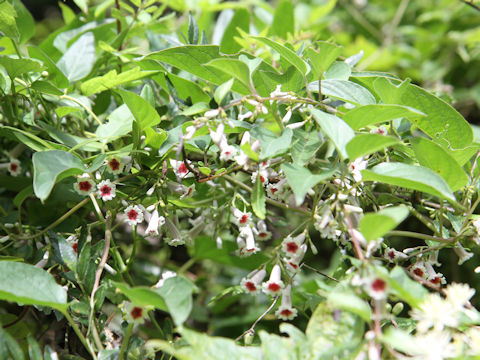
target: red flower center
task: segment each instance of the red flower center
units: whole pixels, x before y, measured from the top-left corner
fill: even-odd
[[[12,172],[16,172],[18,168],[18,165],[14,163],[11,163],[10,165],[10,169]]]
[[[92,184],[88,181],[80,181],[78,184],[80,190],[86,192],[91,190],[92,188]]]
[[[287,242],[286,246],[287,252],[293,253],[294,254],[298,251],[299,247],[297,243],[292,241],[293,242]]]
[[[129,220],[135,220],[133,221],[137,220],[138,214],[138,212],[134,209],[132,209],[127,212],[127,216]]]
[[[120,162],[115,158],[114,158],[110,160],[108,164],[112,171],[118,171],[120,168]]]
[[[185,163],[182,162],[178,169],[178,172],[184,174],[185,174],[189,171],[188,170],[186,166]]]
[[[281,288],[279,284],[273,282],[268,284],[268,290],[273,291],[271,292],[276,292],[280,291]]]
[[[247,281],[245,284],[245,286],[249,291],[253,292],[257,290],[256,284],[251,281]]]
[[[390,250],[388,253],[388,257],[393,260],[394,258],[395,260],[395,254],[394,250]]]
[[[265,178],[261,175],[260,174],[260,179],[261,183],[264,183],[265,182]]]
[[[287,263],[294,269],[298,269],[298,265],[295,263],[291,262]]]
[[[278,190],[278,188],[272,187],[271,186],[270,190],[272,194],[275,194]]]
[[[439,285],[441,282],[441,278],[438,276],[437,275],[434,279],[430,280],[431,283],[435,285]]]
[[[261,238],[269,237],[268,236],[268,234],[264,232],[262,232],[257,235]]]
[[[243,214],[239,221],[241,224],[245,224],[246,223],[248,219],[248,215],[244,214],[244,216]]]
[[[78,253],[78,242],[75,242],[72,246],[72,248],[77,255]]]
[[[372,284],[372,289],[375,291],[380,292],[384,292],[386,288],[386,283],[384,280],[380,279],[375,279]]]
[[[139,307],[134,307],[131,311],[130,313],[133,319],[136,320],[142,317],[143,309]]]
[[[281,315],[286,316],[284,317],[289,317],[294,313],[289,309],[284,309],[281,311]]]
[[[107,196],[111,194],[111,190],[112,190],[110,186],[106,185],[105,185],[100,188],[100,193],[101,191],[102,196]]]
[[[413,272],[416,276],[423,277],[424,273],[423,270],[417,267],[417,268],[414,269]]]

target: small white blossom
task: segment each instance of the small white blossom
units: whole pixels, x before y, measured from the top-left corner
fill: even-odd
[[[95,191],[96,187],[96,183],[92,180],[88,174],[84,174],[81,176],[77,177],[77,182],[72,186],[74,186],[74,190],[79,194],[83,196],[86,196]]]
[[[291,289],[291,285],[289,285],[285,287],[285,288],[282,292],[282,299],[280,307],[279,307],[275,313],[275,314],[279,319],[286,320],[284,321],[292,320],[296,317],[298,312],[297,309],[293,308],[292,306]]]
[[[291,258],[296,256],[299,253],[301,245],[304,243],[306,237],[304,232],[294,237],[288,236],[283,240],[282,245],[282,249],[286,256]]]
[[[363,157],[359,157],[361,158],[358,158],[353,162],[349,165],[349,169],[353,177],[356,182],[360,182],[362,181],[362,177],[361,170],[367,169],[366,168],[368,164],[368,163]]]
[[[112,157],[107,160],[107,164],[106,168],[107,172],[114,174],[118,174],[122,173],[123,170],[125,165],[120,158],[113,156],[115,157]]]
[[[159,216],[158,210],[155,209],[151,217],[146,230],[145,233],[149,236],[158,236],[159,232],[158,231],[159,227],[165,224],[165,219],[163,216]]]
[[[446,296],[446,300],[450,303],[452,307],[458,311],[462,310],[464,307],[475,293],[475,289],[470,288],[467,284],[452,283],[446,287],[445,292]]]
[[[262,282],[266,275],[266,271],[263,269],[259,270],[256,270],[250,274],[246,277],[242,279],[240,284],[243,290],[251,294],[255,294],[259,292],[261,286],[261,282]]]
[[[459,258],[458,263],[460,265],[467,261],[468,260],[473,257],[473,253],[466,251],[464,247],[460,244],[458,243],[454,249],[454,251]]]
[[[266,224],[263,220],[259,220],[257,224],[257,227],[253,229],[254,232],[256,236],[257,240],[264,241],[268,240],[270,239],[272,235],[270,231],[268,231]]]
[[[15,177],[18,176],[21,172],[21,164],[19,160],[17,159],[11,158],[9,163],[8,164],[8,171],[10,174],[10,175]]]
[[[249,212],[243,212],[238,209],[234,207],[232,207],[232,212],[234,216],[234,220],[233,222],[239,227],[247,226],[251,225],[252,221],[252,214]]]
[[[279,294],[285,286],[282,280],[281,279],[281,270],[279,265],[278,264],[274,266],[272,270],[268,281],[263,283],[262,285],[262,289],[264,293],[268,295],[275,296]]]
[[[116,186],[108,179],[100,182],[97,186],[98,191],[97,192],[97,196],[98,198],[103,200],[104,201],[108,201],[113,199],[116,195]]]
[[[457,310],[452,307],[451,303],[441,298],[439,294],[435,293],[433,294],[429,294],[426,298],[420,305],[418,309],[413,309],[411,312],[411,318],[418,321],[417,327],[417,331],[421,333],[425,333],[432,327],[437,331],[441,331],[446,327],[451,327],[455,328],[458,324],[458,317]]]
[[[134,226],[142,222],[143,222],[144,218],[143,212],[138,205],[129,205],[124,211],[125,216],[125,220],[129,225]]]
[[[177,276],[177,273],[173,271],[168,270],[163,272],[162,271],[161,279],[153,286],[156,288],[161,288],[164,284],[167,279],[172,278]]]

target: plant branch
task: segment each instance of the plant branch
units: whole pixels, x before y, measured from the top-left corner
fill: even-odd
[[[238,341],[247,334],[250,333],[250,334],[254,334],[255,332],[254,328],[258,323],[260,321],[272,310],[279,298],[279,295],[277,295],[274,299],[272,303],[263,314],[259,316],[248,330],[247,330],[235,339],[235,341]]]

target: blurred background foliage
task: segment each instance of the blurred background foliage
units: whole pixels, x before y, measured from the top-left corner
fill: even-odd
[[[475,7],[475,2],[470,5],[460,0],[426,0],[422,1],[400,0],[389,1],[377,0],[298,0],[293,2],[295,16],[294,23],[297,35],[295,39],[331,40],[343,46],[343,55],[350,56],[364,51],[363,59],[358,66],[359,70],[370,70],[391,72],[402,78],[411,78],[413,82],[433,91],[453,102],[457,109],[473,124],[480,124],[480,85],[478,81],[480,69],[480,12]],[[187,16],[187,11],[193,12],[201,29],[215,42],[215,32],[219,30],[210,26],[216,18],[223,17],[227,25],[233,14],[233,9],[247,8],[252,16],[250,33],[260,32],[274,21],[275,9],[281,2],[263,2],[256,0],[247,0],[235,2],[212,0],[170,0],[158,2],[158,6],[167,4],[166,12],[176,12],[180,22],[186,23],[182,18]],[[71,0],[58,2],[54,0],[22,0],[37,21],[36,32],[33,42],[39,42],[64,23],[65,10],[67,6],[78,13],[83,6],[98,4],[99,0]],[[114,5],[115,0],[109,0],[110,5]],[[293,24],[281,24],[287,28]]]

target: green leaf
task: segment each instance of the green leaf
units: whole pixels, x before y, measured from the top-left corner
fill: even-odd
[[[395,119],[405,117],[405,118],[414,119],[427,116],[418,110],[406,106],[387,104],[374,104],[372,105],[366,105],[355,108],[349,111],[343,116],[343,120],[351,126],[355,131],[370,125],[374,125]]]
[[[294,9],[291,0],[283,0],[278,4],[276,9],[274,15],[273,21],[270,28],[269,35],[276,35],[284,39],[287,39],[287,34],[289,33],[294,36],[295,26]],[[245,30],[248,31],[248,29]]]
[[[117,86],[157,74],[160,71],[144,71],[140,70],[140,67],[134,67],[136,68],[117,74],[117,70],[112,70],[106,74],[102,76],[96,77],[88,80],[81,85],[81,89],[84,94],[88,96],[113,88]]]
[[[400,351],[409,355],[414,355],[418,354],[418,350],[416,342],[414,337],[406,331],[399,328],[389,327],[380,337],[381,341],[394,349]]]
[[[401,163],[382,163],[369,170],[362,170],[363,181],[377,181],[392,185],[403,187],[409,189],[425,192],[445,199],[453,203],[457,202],[451,190],[445,180],[433,171],[425,167],[412,165]]]
[[[19,39],[20,44],[24,44],[26,42],[34,35],[35,31],[35,25],[33,17],[20,0],[13,0],[13,6],[17,14],[15,21],[20,34],[20,41]]]
[[[194,45],[198,44],[199,36],[199,31],[197,23],[192,13],[189,14],[188,33],[188,40],[189,44],[193,44]]]
[[[334,174],[334,170],[327,170],[320,174],[313,174],[306,168],[300,165],[296,164],[282,164],[281,167],[285,174],[287,179],[288,183],[294,192],[297,206],[299,206],[303,203],[305,196],[309,190],[313,188],[318,183],[325,180]]]
[[[348,80],[351,74],[351,67],[347,64],[344,62],[336,61],[324,74],[324,79]]]
[[[304,165],[312,159],[315,154],[322,145],[322,142],[317,132],[315,131],[307,132],[301,129],[296,129],[293,133],[293,145],[291,149],[291,155],[294,162],[300,165]]]
[[[232,77],[238,80],[247,87],[250,87],[250,72],[248,66],[243,61],[235,59],[222,58],[218,58],[213,60],[206,64],[207,67],[212,67],[229,75],[229,77]]]
[[[366,213],[364,217],[360,220],[359,229],[367,241],[376,240],[395,228],[408,216],[409,212],[408,208],[402,205],[403,206],[399,206],[386,208],[375,213]]]
[[[421,166],[430,168],[442,177],[453,191],[461,190],[468,182],[468,176],[462,168],[448,152],[439,145],[428,139],[418,137],[410,140],[417,159]]]
[[[63,72],[69,81],[71,83],[84,78],[91,72],[95,61],[95,40],[93,35],[91,32],[87,32],[79,38],[76,42],[72,44],[60,59],[57,64],[58,68]]]
[[[249,30],[250,22],[250,14],[248,10],[243,8],[236,9],[235,13],[227,27],[225,28],[220,45],[220,51],[225,54],[234,54],[238,52],[242,49],[242,46],[235,41],[235,37],[241,37],[241,36],[237,28],[239,28],[246,32],[250,31]]]
[[[346,289],[337,289],[337,288],[328,294],[327,303],[332,307],[347,311],[355,314],[361,317],[366,323],[370,323],[372,316],[372,314],[370,306],[353,292]]]
[[[45,271],[32,265],[18,262],[0,261],[0,299],[15,302],[24,305],[39,305],[51,307],[61,311],[65,311],[67,307],[67,295],[64,289],[56,283],[52,275]]]
[[[59,150],[38,152],[33,155],[32,159],[34,171],[34,176],[33,185],[35,195],[43,202],[50,194],[59,176],[63,178],[70,175],[81,174],[85,171],[85,167],[80,159],[71,153],[66,152]]]
[[[17,342],[17,340],[5,330],[0,325],[0,338],[3,343],[4,341],[7,349],[8,347],[9,353],[12,356],[8,358],[10,359],[21,360],[24,360],[24,355],[22,350]]]
[[[428,293],[428,292],[422,285],[415,281],[409,278],[404,269],[400,266],[396,266],[385,279],[390,287],[392,293],[409,304],[409,305],[413,307],[417,307]]]
[[[208,104],[203,102],[198,102],[193,105],[189,107],[188,107],[181,112],[181,115],[188,116],[196,115],[197,114],[202,113],[209,110],[210,108]]]
[[[208,103],[210,102],[210,98],[203,90],[200,86],[193,82],[171,73],[169,73],[168,78],[174,86],[178,96],[179,97],[184,100],[190,98],[193,103],[201,102]]]
[[[309,109],[316,121],[335,146],[339,153],[342,159],[348,158],[348,154],[346,146],[355,135],[353,130],[341,119],[334,115],[326,113],[317,109]]]
[[[186,321],[191,311],[193,306],[192,293],[195,287],[190,281],[183,277],[179,276],[174,276],[176,277],[166,279],[163,286],[155,290],[163,297],[169,311],[176,325],[179,326]]]
[[[87,151],[99,151],[103,149],[102,145],[93,138],[89,139],[65,133],[41,121],[36,122],[54,139],[60,143],[64,144],[70,147]]]
[[[46,94],[54,95],[59,96],[63,95],[63,92],[49,82],[47,81],[43,81],[40,80],[36,81],[31,84],[31,88],[35,90],[36,91]]]
[[[66,88],[68,85],[68,80],[61,70],[57,66],[48,55],[43,52],[40,48],[30,45],[28,47],[28,52],[30,57],[42,61],[44,65],[47,69],[50,74],[54,76],[54,80],[57,85],[61,88]]]
[[[253,191],[251,195],[251,201],[252,209],[256,216],[261,219],[265,219],[266,212],[265,199],[265,193],[262,182],[260,179],[260,173],[259,173],[256,180]]]
[[[40,72],[42,68],[39,62],[33,60],[27,59],[18,59],[4,56],[0,58],[0,65],[4,67],[8,74],[11,79],[13,79],[18,76],[24,74],[31,72]]]
[[[367,89],[360,85],[351,81],[345,80],[329,79],[321,80],[321,88],[322,94],[328,96],[356,105],[362,105],[375,104],[376,102],[375,98]],[[309,89],[314,92],[318,92],[318,80],[309,83]]]
[[[367,155],[374,153],[387,147],[388,147],[401,142],[398,139],[390,136],[385,136],[378,134],[360,134],[351,139],[347,145],[346,144],[346,149],[350,159],[355,159]]]
[[[17,27],[16,20],[17,14],[13,6],[7,1],[2,1],[0,4],[0,31],[6,36],[14,40],[19,40],[19,33]]]
[[[136,94],[128,91],[122,90],[118,90],[118,91],[126,105],[127,105],[134,117],[137,123],[141,129],[158,125],[162,121],[156,110],[149,104],[147,100]]]
[[[268,38],[264,37],[260,37],[252,36],[252,38],[262,42],[273,49],[279,53],[281,57],[285,59],[288,63],[294,66],[302,75],[306,75],[308,70],[305,62],[294,52],[288,48]]]
[[[411,119],[419,128],[432,138],[433,141],[441,143],[445,147],[449,146],[454,149],[464,148],[470,145],[473,140],[473,133],[471,127],[465,119],[452,107],[444,101],[421,88],[411,84],[401,85],[395,85],[388,79],[379,77],[374,82],[375,91],[379,94],[386,93],[393,93],[392,98],[396,103],[414,108],[426,114],[428,116]]]
[[[214,98],[217,104],[220,106],[223,100],[228,93],[231,89],[234,82],[233,78],[228,81],[222,84],[217,87],[214,94]]]
[[[163,297],[163,296],[158,293],[158,289],[151,288],[143,286],[131,287],[124,283],[113,282],[113,285],[120,290],[123,294],[129,298],[132,303],[138,306],[147,307],[153,307],[164,311],[168,311],[167,306]]]
[[[293,132],[290,128],[286,128],[283,132],[281,136],[277,138],[273,138],[273,139],[267,142],[262,141],[262,145],[261,158],[266,159],[277,155],[285,152],[290,146],[292,140]]]
[[[111,113],[107,119],[110,121],[104,123],[97,128],[95,133],[98,137],[103,138],[114,138],[128,134],[132,131],[132,124],[134,120],[134,117],[131,112],[127,105],[123,104],[117,108]]]
[[[33,336],[30,333],[27,338],[28,346],[28,350],[29,358],[32,360],[42,360],[42,356],[40,348],[37,342]]]
[[[305,57],[310,60],[310,64],[312,68],[312,72],[314,73],[314,78],[317,79],[323,74],[338,57],[342,51],[342,47],[332,43],[326,42],[317,42],[314,44],[318,47],[318,51],[311,47],[305,48]]]

